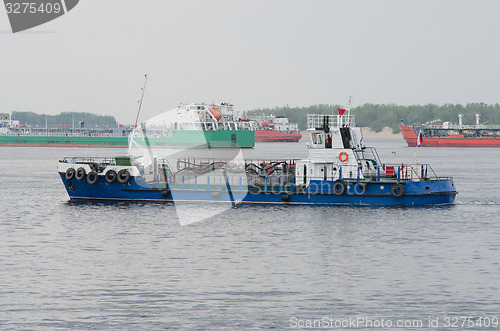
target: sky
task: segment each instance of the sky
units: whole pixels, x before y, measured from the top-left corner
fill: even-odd
[[[0,112],[25,111],[48,114],[55,114],[65,111],[82,111],[115,116],[121,123],[134,123],[146,72],[148,77],[141,117],[145,119],[175,107],[180,103],[204,102],[209,103],[231,102],[239,109],[246,110],[287,105],[294,106],[307,106],[315,104],[345,104],[352,95],[352,107],[366,103],[427,104],[482,102],[492,104],[500,102],[500,18],[500,0],[255,0],[251,1],[229,0],[142,0],[81,0],[73,10],[49,23],[13,35],[5,9],[0,8]]]

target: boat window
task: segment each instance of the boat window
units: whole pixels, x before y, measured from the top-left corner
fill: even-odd
[[[323,134],[319,133],[315,133],[312,135],[313,143],[314,145],[319,144],[319,145],[323,144]]]
[[[321,133],[317,133],[316,136],[316,140],[317,142],[315,143],[319,144],[322,144],[323,142],[323,135]]]

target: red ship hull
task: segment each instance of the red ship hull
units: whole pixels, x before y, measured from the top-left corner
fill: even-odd
[[[500,147],[500,138],[476,137],[465,137],[462,135],[455,135],[457,136],[437,137],[423,137],[420,147]],[[401,125],[400,127],[403,137],[407,143],[409,147],[416,147],[417,135],[411,127]]]
[[[255,130],[255,142],[298,142],[303,136],[299,133],[283,133],[279,131],[267,130]]]

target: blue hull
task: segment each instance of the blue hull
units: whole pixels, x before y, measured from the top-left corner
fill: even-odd
[[[64,173],[59,173],[71,200],[134,201],[165,202],[195,202],[267,204],[334,205],[367,205],[410,206],[448,204],[453,204],[457,193],[452,180],[438,180],[401,183],[404,188],[404,194],[400,197],[393,196],[390,191],[395,182],[370,182],[364,187],[354,183],[348,185],[344,193],[339,195],[335,194],[332,181],[312,180],[306,189],[290,192],[274,192],[264,191],[250,192],[237,189],[228,191],[225,187],[210,191],[205,188],[191,189],[180,187],[173,187],[169,190],[163,189],[154,189],[139,177],[132,177],[128,184],[112,183],[106,183],[104,177],[100,176],[96,184],[90,184],[84,179],[67,181]]]

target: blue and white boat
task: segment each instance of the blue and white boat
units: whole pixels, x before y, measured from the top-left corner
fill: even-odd
[[[324,115],[310,114],[307,119],[308,129],[311,136],[307,159],[246,160],[241,157],[227,159],[182,157],[177,159],[161,158],[150,153],[144,157],[138,158],[131,156],[111,158],[66,158],[58,162],[58,171],[71,200],[141,201],[164,202],[200,202],[242,204],[299,204],[322,205],[369,205],[408,206],[453,204],[457,193],[452,177],[437,177],[429,164],[385,164],[381,162],[375,148],[363,146],[361,129],[354,126],[354,116],[349,112],[343,115]]]

